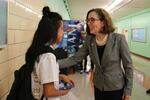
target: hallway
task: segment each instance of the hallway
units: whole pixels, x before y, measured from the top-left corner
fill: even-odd
[[[150,82],[150,72],[149,74],[150,68],[150,61],[144,60],[142,59],[144,58],[140,58],[134,55],[132,55],[133,62],[135,71],[134,72],[134,78],[133,89],[132,93],[131,100],[150,100],[150,94],[146,94],[146,88],[148,88],[148,79]],[[81,74],[77,72],[75,74],[71,75],[70,74],[71,78],[75,81],[75,89],[74,87],[71,91],[73,92],[75,100],[94,100],[93,90],[92,89],[89,83],[90,72],[89,74]],[[73,97],[72,100],[74,100]]]
[[[150,100],[150,94],[146,94],[146,90],[150,87],[150,30],[150,22],[149,18],[150,14],[150,0],[35,0],[17,0],[0,0],[0,100],[6,100],[8,94],[9,94],[10,90],[15,78],[14,75],[14,71],[19,69],[25,62],[25,56],[27,51],[33,40],[33,35],[37,32],[37,28],[39,24],[39,21],[43,18],[43,14],[42,9],[46,6],[50,7],[50,12],[54,12],[59,13],[62,17],[64,25],[63,26],[64,35],[62,40],[60,44],[56,43],[58,47],[65,49],[67,52],[68,56],[74,55],[77,50],[81,45],[84,41],[85,36],[89,33],[90,34],[87,30],[88,22],[92,23],[104,21],[100,19],[102,16],[97,17],[95,16],[88,17],[87,15],[89,10],[95,8],[101,9],[105,9],[110,15],[109,15],[112,19],[113,25],[115,29],[113,32],[125,35],[128,45],[130,52],[134,53],[141,56],[148,58],[149,60],[142,58],[132,54],[133,63],[134,67],[134,78],[133,91],[132,96],[130,100]],[[89,81],[90,74],[80,74],[78,71],[74,74],[69,75],[75,80],[75,88],[71,89],[70,99],[65,98],[62,100],[94,100],[93,90],[90,86]],[[107,33],[112,33],[110,32],[104,32]],[[105,41],[104,45],[106,43],[106,39]],[[45,34],[46,32],[41,33]],[[93,56],[93,53],[90,54]],[[45,38],[42,40],[46,40]],[[108,17],[105,18],[108,19]]]

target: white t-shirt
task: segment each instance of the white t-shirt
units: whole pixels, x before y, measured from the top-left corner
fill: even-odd
[[[59,89],[59,67],[57,62],[56,61],[56,56],[52,53],[45,53],[39,56],[39,62],[35,62],[34,68],[35,68],[33,72],[32,73],[32,92],[34,96],[35,97],[39,99],[40,99],[43,93],[43,84],[47,83],[54,82],[55,88],[58,89]],[[58,97],[49,97],[46,99],[51,100],[60,100],[60,98]],[[45,97],[44,100],[46,100]]]

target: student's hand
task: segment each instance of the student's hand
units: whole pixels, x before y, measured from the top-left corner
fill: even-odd
[[[131,97],[127,95],[123,95],[122,98],[122,100],[129,100],[130,98]]]
[[[59,91],[63,94],[61,95],[65,95],[72,89],[67,89],[65,90],[61,90]]]
[[[74,85],[74,81],[67,76],[62,74],[60,74],[60,80],[62,80],[67,83]]]

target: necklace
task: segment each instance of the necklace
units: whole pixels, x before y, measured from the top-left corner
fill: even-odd
[[[96,37],[96,43],[98,46],[102,46],[106,44],[108,36],[109,35],[105,35],[105,36],[102,40],[98,40]]]

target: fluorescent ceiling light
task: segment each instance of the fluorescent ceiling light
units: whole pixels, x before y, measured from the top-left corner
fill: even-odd
[[[110,4],[105,6],[104,8],[108,11],[109,11],[122,2],[124,0],[115,0]]]
[[[112,12],[120,8],[125,5],[131,1],[133,0],[113,0],[113,2],[105,6],[104,9],[105,9],[109,12]]]
[[[43,16],[38,12],[39,11],[32,9],[34,8],[29,7],[26,5],[24,5],[24,4],[14,0],[11,0],[9,1],[13,3],[17,5],[15,6],[18,6],[24,9],[25,9],[25,11],[32,13],[36,15],[40,18]]]

